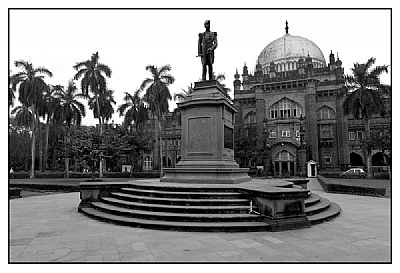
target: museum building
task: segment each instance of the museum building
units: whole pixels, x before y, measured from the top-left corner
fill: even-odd
[[[266,159],[259,157],[248,162],[240,162],[240,158],[235,159],[241,166],[254,168],[262,165],[266,173],[276,176],[304,175],[306,171],[306,164],[311,161],[315,162],[320,170],[331,171],[347,170],[351,166],[363,166],[365,162],[361,143],[363,136],[363,125],[362,120],[344,116],[342,107],[345,97],[338,94],[345,87],[344,76],[344,71],[341,60],[330,51],[328,63],[318,46],[307,38],[291,35],[286,22],[286,34],[268,44],[258,56],[254,73],[249,73],[248,66],[244,65],[241,78],[237,70],[234,76],[234,105],[238,111],[236,118],[235,130],[239,130],[244,135],[250,137],[255,134],[259,137],[264,137],[264,147],[267,151]],[[388,126],[388,118],[375,117],[371,122],[371,129],[380,126]],[[383,165],[382,156],[377,151],[373,151],[372,165]],[[389,107],[390,99],[386,97]]]

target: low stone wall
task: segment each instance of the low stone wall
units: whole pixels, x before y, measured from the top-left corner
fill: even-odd
[[[322,187],[326,192],[334,193],[355,194],[353,195],[375,196],[379,196],[383,197],[386,193],[386,189],[384,188],[378,188],[366,187],[347,185],[336,183],[331,183],[324,177],[318,174],[317,179],[318,181]]]

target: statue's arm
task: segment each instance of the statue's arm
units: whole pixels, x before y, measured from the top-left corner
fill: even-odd
[[[202,33],[199,33],[198,44],[198,56],[202,56],[203,55],[202,52],[202,45],[201,47],[202,39]]]
[[[214,43],[212,47],[210,48],[213,50],[215,50],[216,49],[218,45],[217,36],[217,32],[214,32]]]

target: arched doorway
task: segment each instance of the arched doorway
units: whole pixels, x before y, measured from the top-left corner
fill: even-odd
[[[292,154],[285,150],[283,150],[277,154],[274,160],[274,170],[275,176],[280,176],[278,177],[285,176],[290,176],[294,175],[295,166],[294,162],[294,158]]]
[[[358,154],[353,152],[351,153],[350,154],[350,165],[352,166],[363,167],[364,165],[363,158]]]
[[[377,152],[379,153],[375,153],[372,157],[372,166],[385,166],[384,157],[382,153],[383,152]]]

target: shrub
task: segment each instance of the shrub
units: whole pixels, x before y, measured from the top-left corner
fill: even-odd
[[[28,179],[29,177],[29,173],[27,172],[16,172],[12,173],[9,173],[9,178],[12,179]]]
[[[341,172],[320,172],[319,174],[324,177],[329,178],[340,178]]]
[[[376,179],[390,179],[389,177],[389,173],[387,172],[375,172],[377,173],[373,173],[373,178]]]

